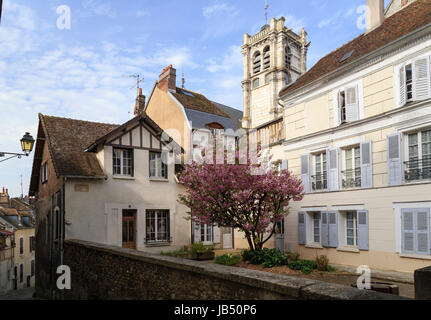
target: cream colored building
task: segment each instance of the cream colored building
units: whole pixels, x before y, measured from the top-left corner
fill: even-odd
[[[302,178],[306,194],[302,202],[292,203],[291,212],[285,220],[286,249],[300,252],[303,258],[314,259],[318,253],[327,255],[332,263],[352,266],[367,265],[373,268],[409,272],[431,264],[431,216],[431,7],[427,0],[405,1],[401,10],[384,18],[382,1],[373,1],[367,19],[367,32],[324,57],[297,81],[283,89],[280,94],[284,107],[284,127],[286,139],[283,144],[284,158],[289,169]],[[279,147],[272,152],[279,154]]]

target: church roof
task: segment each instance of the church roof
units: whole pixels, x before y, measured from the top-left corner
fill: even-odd
[[[290,85],[281,90],[280,97],[287,95],[298,89],[302,88],[321,79],[330,73],[350,63],[360,59],[366,55],[387,45],[418,29],[431,23],[431,0],[418,0],[384,20],[382,25],[368,33],[364,33],[322,58],[308,71],[297,80]]]

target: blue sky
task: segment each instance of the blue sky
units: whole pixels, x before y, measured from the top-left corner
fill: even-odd
[[[243,33],[255,34],[264,23],[264,0],[167,0],[160,1],[137,0],[5,0],[0,35],[0,151],[19,152],[19,140],[25,132],[30,131],[36,138],[39,113],[102,122],[123,123],[132,117],[136,90],[134,80],[126,75],[143,74],[145,79],[143,90],[147,96],[162,69],[173,63],[179,77],[184,69],[187,88],[205,94],[208,98],[242,110],[242,57],[240,51]],[[358,7],[365,4],[366,0],[269,0],[269,17],[285,16],[287,26],[297,31],[304,27],[308,33],[311,44],[308,57],[308,68],[319,59],[364,31],[357,27]],[[9,160],[0,164],[0,185],[9,188],[10,195],[17,196],[21,194],[20,175],[23,175],[24,195],[28,192],[33,154],[29,158]],[[71,30],[57,29],[57,8],[61,5],[69,6],[71,11]]]

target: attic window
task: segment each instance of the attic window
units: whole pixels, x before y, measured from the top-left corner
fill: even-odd
[[[354,51],[354,50],[351,51],[345,54],[341,60],[340,59],[340,63],[341,63],[350,58]]]
[[[183,90],[182,89],[182,93],[188,96],[193,97],[195,96],[191,93]]]

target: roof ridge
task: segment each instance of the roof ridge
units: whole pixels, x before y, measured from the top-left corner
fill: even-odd
[[[112,123],[100,122],[87,120],[73,119],[75,118],[62,117],[49,115],[45,115],[41,113],[40,114],[41,116],[49,118],[61,119],[74,121],[90,123],[96,124],[100,124],[114,126],[120,126],[120,124],[116,124]]]

